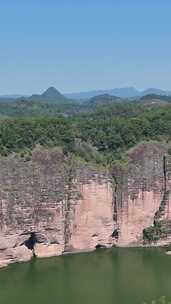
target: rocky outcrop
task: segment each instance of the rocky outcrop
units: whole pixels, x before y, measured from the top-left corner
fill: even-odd
[[[32,159],[28,161],[14,154],[0,159],[0,265],[4,266],[12,262],[30,260],[33,256],[42,257],[56,256],[69,252],[76,252],[93,250],[99,247],[126,246],[141,246],[145,244],[150,245],[155,242],[146,242],[144,235],[145,230],[154,225],[156,215],[162,203],[166,190],[170,189],[168,173],[164,170],[163,158],[167,151],[163,145],[155,143],[145,143],[128,152],[126,165],[116,164],[110,172],[103,169],[97,169],[78,163],[71,157],[67,157],[58,149],[49,150],[38,148],[33,151]],[[170,198],[168,198],[161,219],[170,222]],[[168,229],[168,235],[163,238],[159,236],[157,245],[170,242],[171,231]]]
[[[34,247],[34,253],[36,257],[41,258],[56,256],[62,255],[63,251],[64,251],[64,249],[63,245],[57,244],[46,244],[36,243]]]
[[[156,212],[159,208],[165,192],[165,188],[164,165],[163,160],[167,151],[164,146],[156,143],[143,143],[128,152],[128,161],[127,166],[119,170],[118,168],[114,169],[114,173],[117,184],[116,204],[115,208],[117,211],[117,228],[119,232],[118,246],[137,246],[144,244],[143,231],[146,227],[153,225],[154,219]]]
[[[163,195],[158,209],[155,214],[153,224],[150,226],[144,229],[143,233],[144,239],[144,243],[149,245],[150,244],[154,246],[165,245],[170,244],[171,242],[171,156],[166,156],[168,157],[164,157],[163,162],[164,178]]]
[[[22,261],[30,259],[33,255],[40,257],[46,257],[60,255],[65,252],[93,250],[98,246],[110,247],[115,243],[111,236],[114,228],[113,217],[113,195],[111,182],[107,173],[104,171],[95,170],[75,163],[72,158],[65,157],[61,151],[56,149],[51,151],[43,149],[36,149],[33,153],[32,160],[28,162],[16,155],[12,155],[7,158],[1,158],[0,163],[0,229],[0,259],[1,263],[6,264],[16,261]],[[23,252],[23,248],[26,250],[22,260],[22,255],[18,248]]]

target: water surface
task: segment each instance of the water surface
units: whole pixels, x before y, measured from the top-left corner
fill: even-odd
[[[164,251],[160,249],[127,249],[119,248],[121,249],[101,250],[91,253],[64,256],[48,259],[35,259],[28,263],[14,264],[5,269],[0,269],[0,304],[53,304],[57,303],[62,304],[141,304],[145,301],[150,301],[159,298],[164,295],[171,300],[171,256],[165,255]]]

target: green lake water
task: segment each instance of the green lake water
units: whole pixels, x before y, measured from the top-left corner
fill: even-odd
[[[157,299],[164,295],[167,299],[171,299],[171,256],[167,256],[162,249],[114,249],[108,250],[99,250],[93,253],[77,254],[48,259],[33,259],[30,263],[14,264],[4,269],[0,269],[0,304],[53,304],[57,303],[62,304],[141,304],[144,302],[150,303],[153,299]]]

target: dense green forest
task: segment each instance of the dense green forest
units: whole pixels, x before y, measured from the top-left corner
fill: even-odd
[[[79,106],[73,103],[66,103],[60,104],[52,103],[48,103],[37,101],[17,100],[18,101],[9,102],[5,102],[7,101],[0,102],[0,118],[9,117],[21,117],[19,118],[28,117],[44,117],[42,116],[49,117],[53,117],[59,114],[60,113],[64,113],[67,115],[73,114],[78,112],[79,110]]]
[[[81,117],[77,117],[75,121],[75,130],[76,136],[82,139],[82,141],[88,141],[100,151],[112,158],[114,157],[118,157],[120,153],[126,150],[142,140],[163,140],[169,142],[171,138],[171,106],[165,106],[148,110],[144,110],[138,105],[132,108],[132,104],[123,106],[120,113],[116,113],[116,109],[108,108],[102,108],[90,115],[86,115]]]
[[[43,104],[35,102],[28,103],[20,101],[16,103],[0,103],[0,110],[1,115],[0,124],[0,153],[5,156],[12,152],[17,152],[21,153],[26,150],[30,150],[38,144],[48,147],[61,146],[66,154],[71,152],[87,161],[92,160],[98,163],[103,162],[110,162],[114,159],[121,157],[122,153],[142,140],[164,140],[170,143],[171,137],[171,104],[157,106],[145,105],[140,102],[119,102],[98,106],[93,109],[72,104],[67,105]]]

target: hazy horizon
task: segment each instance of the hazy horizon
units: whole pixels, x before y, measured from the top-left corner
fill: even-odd
[[[57,1],[35,1],[31,0],[27,3],[20,0],[16,1],[7,0],[0,5],[0,37],[1,41],[0,56],[0,95],[15,94],[29,95],[33,93],[41,93],[49,87],[53,86],[63,93],[81,92],[126,87],[134,87],[140,90],[151,88],[157,88],[165,90],[171,89],[171,64],[170,60],[171,46],[170,38],[171,34],[170,18],[171,12],[171,2],[167,0],[163,3],[163,1],[148,1],[138,2],[134,0],[122,1],[88,1],[84,3],[77,0],[73,1],[69,0],[61,2]]]
[[[51,86],[47,87],[44,88],[44,89],[37,91],[32,92],[29,94],[25,94],[21,92],[14,93],[9,90],[10,91],[2,94],[1,93],[0,91],[0,96],[20,96],[29,96],[33,94],[41,94],[47,90],[48,88],[53,87],[57,89],[60,93],[65,94],[73,94],[91,92],[108,91],[118,89],[131,89],[131,88],[136,90],[140,92],[143,92],[150,89],[162,90],[167,92],[170,91],[171,93],[171,89],[167,88],[168,89],[164,89],[159,87],[151,87],[139,88],[132,86],[127,86],[108,88],[100,88],[90,89],[85,89],[78,91],[61,91],[58,87],[49,85]]]

